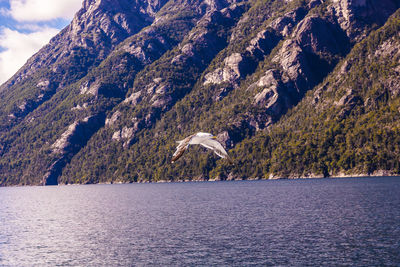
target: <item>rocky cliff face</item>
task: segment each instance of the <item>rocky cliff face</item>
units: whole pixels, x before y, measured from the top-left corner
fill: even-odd
[[[33,74],[50,65],[51,65],[54,72],[70,59],[73,52],[78,49],[82,49],[87,50],[88,54],[84,56],[92,56],[99,60],[103,60],[114,48],[118,44],[129,36],[136,33],[144,27],[151,24],[154,19],[156,13],[167,1],[147,1],[141,2],[126,0],[109,1],[105,0],[84,0],[82,7],[74,17],[70,25],[65,28],[55,37],[50,42],[28,61],[26,65],[20,70],[6,83],[2,85],[2,90],[22,81]]]
[[[382,1],[358,0],[349,1],[347,0],[334,0],[332,5],[330,8],[330,12],[334,14],[340,27],[344,30],[352,41],[358,41],[365,37],[368,33],[366,30],[366,24],[371,27],[375,24],[380,25],[384,24],[389,16],[395,12],[398,7],[398,3],[396,1],[386,0]]]
[[[89,71],[107,57],[120,42],[139,31],[144,27],[152,23],[156,13],[167,1],[139,2],[125,0],[111,1],[99,0],[97,1],[84,1],[82,8],[75,16],[71,24],[64,29],[36,54],[8,81],[0,87],[0,94],[5,101],[0,106],[0,121],[3,127],[7,126],[11,127],[20,122],[23,118],[50,98],[58,91],[85,76]],[[42,86],[44,80],[48,85]],[[36,82],[36,86],[31,85]]]
[[[344,85],[339,81],[347,76],[354,65],[347,55],[368,39],[373,31],[383,26],[400,6],[399,0],[363,0],[301,1],[265,0],[261,1],[189,0],[174,1],[86,0],[71,23],[34,56],[8,81],[0,87],[0,185],[33,184],[82,183],[106,181],[130,181],[191,178],[196,177],[231,177],[241,172],[211,160],[211,155],[203,153],[197,158],[189,154],[174,166],[168,164],[176,140],[195,131],[212,131],[229,148],[239,149],[252,140],[259,143],[260,134],[271,131],[288,111],[309,99],[312,105],[332,105],[341,109],[336,118],[346,119],[363,103],[365,110],[373,111],[379,101],[372,95],[364,99],[354,87]],[[379,44],[374,56],[396,58],[397,39],[393,37]],[[398,98],[398,77],[386,74],[384,83],[391,98]],[[271,173],[263,164],[270,164],[262,155],[249,151],[257,172]],[[331,97],[342,89],[345,93],[330,103],[323,100],[329,90]],[[362,83],[364,90],[376,91],[369,83]],[[385,63],[388,67],[396,69],[396,63]],[[324,84],[331,77],[336,77],[337,81]],[[245,175],[252,175],[250,165]],[[368,61],[369,66],[374,69],[374,62]],[[383,94],[382,101],[389,98]],[[373,57],[369,53],[362,57]],[[340,72],[336,71],[340,62]],[[308,97],[311,90],[313,97]]]
[[[270,133],[262,133],[258,137],[245,141],[237,153],[244,154],[243,148],[256,144],[262,147],[257,153],[263,154],[266,158],[264,164],[259,166],[260,170],[258,175],[266,177],[280,177],[339,176],[359,174],[364,175],[398,175],[400,170],[398,153],[399,149],[399,136],[398,119],[400,118],[398,80],[400,57],[399,44],[400,14],[398,10],[380,29],[372,33],[363,41],[356,45],[323,82],[312,90],[285,118],[272,127]],[[241,163],[247,165],[246,159]],[[239,169],[234,173],[241,173]]]

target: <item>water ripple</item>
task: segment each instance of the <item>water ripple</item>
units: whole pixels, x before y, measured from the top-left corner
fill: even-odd
[[[355,179],[333,179],[195,183],[110,185],[0,188],[0,266],[162,266],[171,265],[208,266],[212,265],[225,266],[270,265],[276,266],[311,265],[372,266],[400,266],[400,178],[359,178]]]

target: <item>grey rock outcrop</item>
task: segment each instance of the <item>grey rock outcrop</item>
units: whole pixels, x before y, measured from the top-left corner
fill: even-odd
[[[69,162],[74,154],[78,151],[86,144],[88,140],[98,129],[104,125],[104,121],[105,117],[104,114],[98,114],[96,115],[90,116],[77,121],[68,126],[66,130],[62,134],[51,146],[52,151],[53,155],[53,162],[48,168],[46,172],[42,178],[42,183],[45,185],[54,185],[58,184],[57,179],[65,165]]]
[[[68,127],[66,130],[51,146],[53,153],[58,154],[66,154],[76,149],[79,149],[87,140],[87,138],[91,136],[90,132],[94,132],[104,124],[104,115],[97,115],[93,116],[90,116],[78,121],[76,121],[70,125]]]
[[[121,49],[121,50],[129,53],[137,58],[140,63],[145,64],[149,64],[160,57],[166,51],[171,48],[173,44],[168,40],[166,36],[157,30],[157,25],[151,25],[136,36],[127,39]]]
[[[96,95],[98,94],[98,90],[100,87],[100,83],[95,81],[86,81],[82,83],[80,87],[80,94],[89,94]]]
[[[400,2],[396,0],[379,0],[381,1],[373,0],[333,0],[332,11],[335,15],[340,26],[347,34],[350,39],[354,42],[365,38],[365,34],[364,30],[366,24],[374,25],[372,24],[382,25],[390,15],[394,13],[400,6]]]
[[[250,42],[243,53],[234,53],[224,59],[224,66],[216,69],[204,76],[204,85],[211,84],[216,84],[229,83],[236,87],[238,81],[254,71],[259,61],[263,60],[279,42],[283,38],[289,36],[297,24],[307,14],[307,10],[301,7],[285,14],[272,21],[267,27],[267,28],[257,33],[257,34]],[[247,22],[245,16],[238,24]],[[231,38],[234,38],[234,33]]]
[[[141,91],[138,91],[133,93],[122,102],[133,106],[137,104],[141,101]]]
[[[105,124],[107,127],[111,127],[112,126],[117,122],[121,115],[121,112],[120,111],[116,111],[116,113],[115,111],[111,117],[106,119]]]
[[[134,131],[135,133],[135,128],[131,127],[132,128],[129,128],[125,126],[122,130],[114,132],[113,137],[112,135],[112,140],[120,141],[123,140],[128,140],[133,137]]]
[[[280,17],[279,17],[270,23],[269,27],[273,29],[279,34],[284,37],[288,37],[292,32],[297,23],[303,19],[307,13],[306,9],[302,7],[299,7],[294,10],[287,13]],[[315,7],[316,6],[320,3],[315,3]]]
[[[316,15],[308,15],[304,17],[304,11],[295,11],[271,23],[283,36],[282,27],[279,26],[281,21],[290,20],[292,26],[297,20],[298,24],[290,29],[291,35],[283,42],[281,47],[272,60],[276,64],[280,66],[280,71],[276,70],[269,70],[254,84],[250,86],[248,90],[255,91],[254,96],[254,105],[258,107],[262,107],[265,113],[257,113],[252,116],[250,120],[254,121],[256,128],[261,129],[267,126],[275,121],[291,107],[299,102],[306,92],[311,89],[320,82],[333,68],[337,61],[331,59],[339,58],[349,52],[350,46],[350,41],[346,34],[334,20],[330,18],[322,18]]]
[[[264,58],[274,48],[281,38],[274,31],[268,30],[263,30],[257,34],[255,38],[253,38],[243,54],[239,53],[234,53],[224,59],[223,67],[215,69],[214,71],[207,73],[204,77],[203,85],[212,84],[218,84],[227,83],[231,84],[235,87],[240,79],[243,79],[245,76],[254,71],[256,64]]]
[[[278,88],[280,84],[279,83],[277,79],[277,75],[276,71],[270,70],[268,70],[260,79],[256,84],[256,86],[263,89],[261,92],[257,93],[254,97],[254,103],[257,105],[261,105],[265,107],[266,109],[270,109],[277,101],[279,97]]]
[[[205,78],[204,85],[211,84],[220,84],[224,82],[234,82],[240,78],[241,76],[241,66],[243,63],[243,58],[240,53],[235,53],[224,59],[224,68],[218,68],[214,71],[211,73],[206,74],[204,78]]]

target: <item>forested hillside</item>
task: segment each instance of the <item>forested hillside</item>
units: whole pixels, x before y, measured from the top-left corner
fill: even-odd
[[[400,174],[399,128],[400,95],[400,0],[351,0],[312,1],[298,0],[212,1],[192,0],[170,1],[86,0],[71,24],[55,37],[7,82],[0,87],[0,185],[157,181],[250,178],[303,177],[349,175]],[[169,163],[177,142],[196,131],[213,132],[231,155],[236,164],[231,164],[201,147],[191,146],[181,159],[173,164]]]
[[[247,168],[237,168],[233,171],[239,176],[274,177],[293,177],[359,175],[400,175],[400,32],[400,14],[398,10],[382,28],[371,33],[368,38],[356,45],[348,56],[339,63],[333,72],[319,85],[307,94],[303,100],[267,132],[260,133],[256,137],[246,140],[236,147],[233,153],[240,159],[240,165]],[[251,156],[245,156],[252,150]],[[263,158],[262,162],[254,159]]]

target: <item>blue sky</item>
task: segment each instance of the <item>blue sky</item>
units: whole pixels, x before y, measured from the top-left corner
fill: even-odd
[[[0,85],[11,77],[25,62],[63,28],[70,23],[74,15],[81,7],[83,0],[0,0]]]

